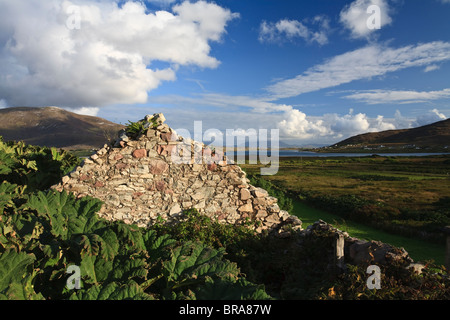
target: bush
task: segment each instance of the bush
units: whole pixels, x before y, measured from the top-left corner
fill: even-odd
[[[80,159],[68,152],[51,148],[27,145],[23,142],[5,142],[0,136],[0,181],[6,180],[13,184],[17,184],[22,186],[26,186],[29,191],[48,189],[51,186],[59,182],[63,176],[72,171],[75,167],[81,163]]]

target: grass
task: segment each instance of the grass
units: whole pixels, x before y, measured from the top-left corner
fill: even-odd
[[[320,219],[333,224],[355,237],[370,240],[378,240],[399,247],[404,247],[415,261],[433,260],[438,264],[444,264],[445,245],[436,232],[437,228],[449,224],[450,212],[446,200],[450,194],[450,155],[442,156],[404,157],[385,157],[375,156],[348,158],[344,157],[340,158],[280,158],[278,174],[263,177],[292,195],[297,195],[306,200],[316,199],[317,208],[295,200],[293,213],[303,221],[304,227]],[[362,207],[343,220],[348,208],[350,212],[354,203],[348,201],[349,196],[356,197],[355,208],[362,203]],[[249,174],[259,174],[260,165],[241,165]],[[426,241],[414,235],[426,232],[436,241]],[[320,206],[321,199],[329,199]],[[336,214],[339,208],[342,215]],[[342,200],[334,203],[333,199]]]

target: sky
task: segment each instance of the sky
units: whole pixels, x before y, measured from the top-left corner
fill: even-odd
[[[206,1],[154,0],[141,1],[83,0],[0,0],[0,108],[18,106],[58,106],[77,113],[99,116],[118,123],[141,120],[145,115],[163,112],[171,128],[193,130],[195,121],[202,121],[202,128],[222,130],[279,129],[281,142],[295,146],[314,146],[331,145],[356,134],[395,129],[411,128],[446,119],[450,116],[450,0],[228,0]]]

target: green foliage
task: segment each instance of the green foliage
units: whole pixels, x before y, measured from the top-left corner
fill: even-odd
[[[27,145],[23,142],[4,142],[0,136],[0,181],[6,180],[11,183],[23,186],[27,186],[28,191],[47,189],[54,184],[58,183],[61,178],[81,163],[80,159],[70,153],[63,150],[57,150],[54,148],[40,147]]]
[[[6,151],[0,154],[0,171],[5,181],[0,186],[0,299],[33,300],[51,299],[100,300],[203,299],[340,299],[449,299],[447,270],[426,269],[424,275],[418,276],[397,266],[385,267],[382,285],[385,289],[378,292],[369,292],[364,287],[367,276],[360,267],[349,266],[349,272],[339,276],[330,271],[329,253],[333,250],[330,234],[316,234],[312,237],[296,234],[286,239],[272,237],[266,234],[255,234],[251,224],[237,226],[218,223],[192,209],[184,213],[185,219],[176,225],[159,224],[149,228],[142,228],[119,221],[108,221],[100,218],[98,213],[102,205],[100,200],[89,197],[77,199],[73,194],[45,189],[43,181],[53,181],[76,162],[68,155],[54,151],[0,142],[0,147]],[[81,288],[72,290],[67,287],[67,268],[72,265],[80,266]],[[42,172],[42,182],[31,180],[31,173],[40,172],[50,158],[55,168]],[[271,185],[265,184],[264,188],[279,198],[290,198]],[[42,151],[46,156],[44,163],[37,160]],[[286,200],[284,209],[290,206]]]
[[[112,222],[100,218],[97,214],[103,204],[100,200],[89,197],[78,199],[71,193],[43,189],[44,183],[37,183],[30,178],[30,173],[39,172],[42,163],[38,159],[42,154],[50,156],[56,168],[46,171],[49,181],[68,170],[71,157],[51,149],[42,149],[4,143],[0,144],[9,157],[4,157],[0,167],[5,178],[10,179],[0,185],[0,299],[71,299],[75,300],[96,299],[120,300],[129,299],[195,299],[198,295],[204,298],[210,295],[218,296],[218,292],[226,292],[228,297],[239,299],[266,297],[263,287],[251,283],[244,279],[237,265],[224,258],[225,250],[212,248],[198,241],[178,241],[167,234],[159,234],[156,230],[141,228],[118,221]],[[69,276],[66,272],[69,265],[80,266],[82,289],[69,290],[66,283]],[[16,181],[33,183],[32,187],[11,183]]]
[[[144,128],[144,123],[140,121],[136,122],[134,122],[128,121],[128,123],[125,129],[126,132],[129,137],[135,138],[139,136],[140,134],[144,134],[146,130],[145,126]]]
[[[248,227],[252,225],[251,221],[247,224],[237,226],[233,225],[217,223],[217,222],[206,216],[201,214],[195,209],[191,209],[183,212],[183,220],[175,225],[159,224],[152,227],[161,234],[165,234],[175,238],[180,241],[184,242],[193,240],[201,242],[209,246],[217,248],[228,247],[239,242],[256,236],[256,232],[251,228]]]
[[[240,271],[236,264],[224,259],[225,249],[216,250],[196,241],[178,242],[167,235],[159,236],[155,230],[141,228],[121,222],[109,222],[98,217],[97,213],[101,206],[101,201],[87,197],[78,200],[71,194],[51,190],[28,195],[24,204],[14,209],[14,213],[1,216],[0,229],[7,240],[0,242],[0,268],[5,271],[1,274],[0,292],[12,297],[10,284],[18,288],[19,279],[26,290],[32,282],[36,291],[31,293],[50,299],[148,299],[195,298],[197,293],[204,295],[216,285],[235,294],[236,299],[260,296],[262,288],[241,280]],[[65,286],[67,265],[80,265],[83,288],[72,293]],[[24,274],[32,275],[31,278],[23,278]],[[245,284],[244,291],[237,290]]]
[[[32,267],[36,257],[32,254],[28,254],[23,252],[17,252],[13,250],[8,250],[0,255],[0,300],[39,300],[43,299],[42,295],[34,292],[32,282],[33,277],[36,275],[36,271]]]
[[[136,139],[139,135],[143,134],[147,134],[146,133],[149,128],[155,128],[159,125],[156,119],[154,118],[153,118],[148,121],[146,120],[141,120],[136,122],[128,121],[128,123],[125,129],[126,134],[130,137],[134,139]]]
[[[375,290],[369,290],[366,285],[367,275],[366,270],[367,266],[357,266],[347,265],[348,272],[339,276],[334,284],[332,291],[322,295],[323,299],[368,300],[448,300],[450,297],[450,279],[446,270],[442,268],[435,268],[425,267],[420,274],[411,269],[406,269],[402,264],[394,263],[388,267],[384,266],[380,266],[381,276],[381,289]]]

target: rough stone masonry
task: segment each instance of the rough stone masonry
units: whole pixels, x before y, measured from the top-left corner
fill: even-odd
[[[102,200],[104,204],[99,215],[110,220],[120,220],[143,227],[152,225],[159,219],[170,222],[180,219],[184,210],[195,208],[201,213],[223,223],[236,224],[241,223],[247,219],[260,222],[257,231],[269,230],[283,234],[282,226],[288,224],[295,229],[301,230],[301,222],[298,218],[279,208],[276,198],[270,196],[267,191],[250,185],[245,173],[239,166],[229,161],[225,155],[218,153],[201,143],[178,136],[165,122],[164,114],[155,114],[147,116],[139,122],[145,130],[134,136],[125,130],[119,131],[119,139],[111,146],[106,145],[84,161],[82,165],[66,176],[54,188],[60,191],[64,189],[80,197],[88,195]],[[174,148],[190,154],[181,156],[192,160],[184,164],[172,158]],[[204,162],[205,157],[214,161]]]

